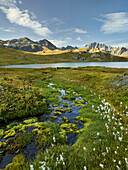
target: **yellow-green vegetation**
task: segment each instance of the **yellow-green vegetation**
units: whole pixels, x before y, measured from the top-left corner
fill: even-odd
[[[18,170],[25,169],[25,164],[27,161],[24,155],[20,154],[16,156],[15,156],[12,161],[12,163],[8,164],[5,169],[6,170],[13,170],[11,169],[15,170]]]
[[[51,116],[51,120],[54,121],[56,118],[57,120],[57,116]]]
[[[24,123],[29,124],[39,121],[38,120],[35,116],[35,118],[28,119],[23,121]]]
[[[54,112],[55,115],[62,115],[62,113],[60,112]]]
[[[25,52],[13,49],[6,48],[4,47],[0,47],[0,65],[17,64],[29,64],[40,63],[38,64],[43,63],[47,63],[64,62],[69,62],[76,61],[74,60],[69,57],[70,55],[68,53],[66,54],[47,55],[43,55],[43,56],[41,55]]]
[[[4,130],[2,129],[0,129],[0,140],[2,138],[4,134]]]
[[[40,71],[36,70],[26,69],[27,70],[19,69],[0,69],[0,85],[2,85],[4,90],[0,93],[0,123],[5,123],[8,121],[16,119],[20,119],[25,117],[34,116],[41,114],[45,114],[48,113],[48,104],[57,100],[59,95],[59,92],[57,95],[57,90],[51,89],[47,87],[48,82],[48,78],[50,78],[51,74],[47,74],[52,71],[50,69],[46,71],[45,69]]]
[[[4,47],[0,47],[0,65],[8,65],[21,64],[25,64],[50,63],[67,62],[76,62],[87,61],[87,62],[94,61],[101,61],[105,62],[114,61],[128,61],[127,57],[125,58],[126,57],[113,56],[108,53],[101,52],[97,52],[95,56],[95,58],[92,53],[87,53],[83,50],[84,52],[72,50],[66,51],[56,52],[58,51],[52,51],[49,53],[43,53],[43,56],[41,52],[35,53],[33,53],[21,51]],[[95,55],[95,52],[94,53]]]
[[[51,82],[55,83],[57,88],[66,90],[66,97],[71,96],[67,99],[72,99],[71,95],[76,96],[72,92],[74,91],[78,93],[78,97],[81,96],[84,100],[76,100],[75,104],[83,106],[79,112],[80,116],[74,118],[76,124],[81,120],[84,124],[84,129],[79,129],[77,125],[73,123],[61,122],[59,125],[52,122],[31,122],[28,124],[22,125],[14,123],[7,125],[5,131],[0,132],[1,136],[3,137],[11,131],[17,133],[13,139],[9,139],[4,143],[0,143],[2,151],[10,153],[11,151],[17,152],[25,147],[29,143],[33,141],[33,135],[36,135],[36,143],[40,149],[41,153],[34,160],[27,163],[24,163],[25,169],[30,169],[31,166],[35,169],[40,169],[40,167],[48,169],[81,169],[79,170],[88,169],[127,169],[128,163],[128,157],[127,150],[128,142],[127,132],[128,100],[128,79],[127,75],[128,69],[105,68],[99,67],[86,68],[56,69],[37,69],[33,70],[27,69],[0,69],[0,83],[6,93],[6,87],[10,86],[8,92],[11,92],[11,88],[25,88],[31,84],[31,88],[37,90],[45,99],[46,104],[57,103],[58,97],[59,95],[56,89],[51,89],[47,87],[49,78],[52,78]],[[77,135],[77,142],[71,146],[66,145],[67,133]],[[8,100],[3,99],[4,103],[4,109],[8,109],[8,104],[9,96],[5,93]],[[66,109],[60,110],[63,108],[57,107],[55,112],[59,112],[66,114]],[[32,132],[23,132],[30,127],[36,127]],[[83,105],[87,100],[88,105]],[[8,93],[11,94],[15,97],[15,93]],[[9,108],[13,108],[12,103]],[[35,117],[35,114],[30,116]],[[47,112],[47,108],[46,110],[43,114]],[[19,132],[21,128],[23,131]],[[4,95],[2,91],[1,95]],[[29,118],[24,120],[30,120]],[[20,101],[18,104],[21,105]],[[67,120],[66,115],[65,120]],[[15,169],[16,163],[14,167]],[[1,153],[0,158],[1,160]]]
[[[64,122],[69,123],[70,122],[68,118],[64,117],[63,118]]]

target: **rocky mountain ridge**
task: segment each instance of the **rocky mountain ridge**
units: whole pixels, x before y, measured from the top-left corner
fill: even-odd
[[[95,42],[88,45],[85,45],[85,48],[93,50],[94,49],[99,49],[107,52],[113,55],[124,56],[128,56],[128,49],[124,47],[114,47],[108,46],[104,44],[100,44],[100,43]]]
[[[23,51],[30,52],[39,52],[41,51],[45,53],[46,49],[45,48],[54,52],[56,52],[56,50],[64,51],[69,50],[69,51],[72,50],[74,51],[75,49],[77,52],[81,52],[81,48],[71,46],[63,47],[59,48],[46,39],[41,40],[37,41],[34,41],[26,37],[22,38],[9,40],[2,41],[4,40],[0,40],[0,46],[4,47],[11,48]],[[104,44],[100,44],[96,42],[92,43],[84,46],[86,47],[82,49],[82,52],[90,53],[105,52],[109,53],[113,55],[124,56],[128,56],[128,49],[124,47],[114,47],[108,46]]]
[[[3,41],[4,40],[0,40],[0,46],[4,47],[11,48],[23,51],[32,52],[34,52],[43,51],[43,47],[47,47],[50,50],[54,50],[58,49],[62,50],[73,49],[77,49],[77,47],[68,46],[66,47],[59,48],[57,47],[49,41],[45,39],[37,41],[33,41],[30,39],[26,37],[23,38],[15,39]]]
[[[23,38],[8,40],[4,41],[0,40],[0,46],[11,48],[23,51],[32,52],[42,51],[43,50],[43,46],[44,46],[50,49],[50,50],[54,50],[58,48],[49,41],[45,39],[43,40],[37,41],[33,41],[26,37]]]

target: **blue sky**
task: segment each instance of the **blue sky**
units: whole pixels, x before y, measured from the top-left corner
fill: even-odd
[[[128,0],[66,0],[0,0],[0,39],[4,40],[16,38],[27,37],[34,40],[48,39],[57,46],[62,46],[71,45],[81,47],[92,42],[96,42],[103,43],[107,45],[116,46],[121,46],[128,47]]]

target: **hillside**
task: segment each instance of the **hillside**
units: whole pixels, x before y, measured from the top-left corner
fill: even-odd
[[[122,57],[114,56],[108,53],[99,51],[94,52],[87,51],[83,51],[83,49],[77,50],[73,50],[63,51],[63,53],[62,54],[59,50],[60,53],[56,52],[55,54],[54,52],[52,53],[46,53],[42,55],[25,52],[13,49],[2,47],[0,47],[0,65],[19,64],[23,64],[42,63],[46,63],[65,62],[83,62],[81,61],[88,62],[96,62],[94,61],[103,62],[124,61],[128,61],[128,58]],[[49,49],[45,49],[47,52],[47,50],[50,51]],[[53,54],[54,53],[54,56]]]

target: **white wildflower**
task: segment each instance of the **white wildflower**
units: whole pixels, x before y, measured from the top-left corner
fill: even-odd
[[[104,165],[102,164],[98,165],[102,168],[104,168]]]
[[[122,141],[122,137],[117,138],[120,140],[118,141]]]
[[[86,147],[83,147],[84,150],[87,150]]]
[[[34,170],[34,169],[33,165],[30,165],[30,170]]]
[[[60,153],[60,160],[63,161],[63,157]]]
[[[115,151],[115,154],[117,154],[117,151]]]
[[[53,141],[56,142],[55,136],[54,138],[53,136]]]
[[[101,133],[97,132],[97,136],[101,135],[99,134]]]
[[[87,170],[87,168],[88,167],[84,166],[84,170]]]
[[[118,165],[116,166],[118,170],[120,170],[120,167]]]

